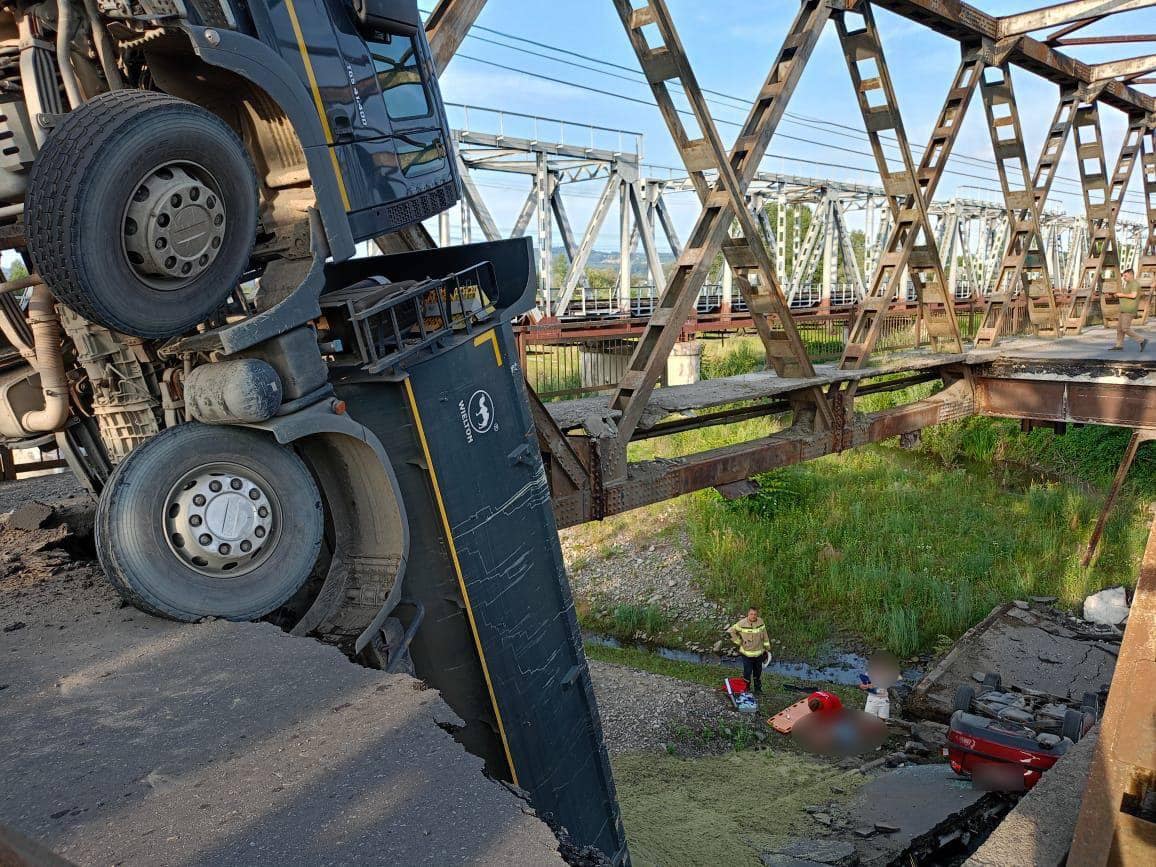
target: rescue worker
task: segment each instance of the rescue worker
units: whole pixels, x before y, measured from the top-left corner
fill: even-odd
[[[751,686],[753,692],[757,694],[762,693],[761,678],[764,661],[770,659],[770,648],[769,637],[764,623],[759,616],[758,608],[751,605],[746,616],[733,625],[728,630],[728,634],[742,655],[744,677]]]
[[[1140,287],[1132,269],[1127,269],[1122,274],[1123,288],[1117,295],[1119,302],[1119,312],[1116,333],[1116,341],[1113,350],[1124,350],[1125,337],[1130,337],[1138,343],[1141,353],[1146,348],[1147,340],[1131,330],[1131,324],[1134,317],[1138,312]]]

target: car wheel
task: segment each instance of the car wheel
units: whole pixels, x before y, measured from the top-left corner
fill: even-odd
[[[1069,739],[1074,743],[1079,742],[1084,732],[1084,713],[1074,710],[1069,709],[1064,716],[1061,732],[1062,736]]]
[[[970,712],[971,707],[975,697],[975,691],[973,687],[969,686],[962,686],[957,689],[954,697],[953,706],[953,711],[957,711]]]

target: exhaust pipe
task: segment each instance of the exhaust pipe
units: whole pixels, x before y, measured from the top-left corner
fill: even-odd
[[[33,293],[28,306],[28,317],[33,339],[31,347],[23,340],[13,323],[5,316],[0,315],[0,330],[39,375],[45,407],[25,413],[21,420],[22,428],[31,433],[58,431],[64,426],[69,414],[69,392],[65,375],[61,346],[61,328],[53,296],[48,288],[36,275],[24,279],[0,284],[0,292],[14,291],[31,285]]]

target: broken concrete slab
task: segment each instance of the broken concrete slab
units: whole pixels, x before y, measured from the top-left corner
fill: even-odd
[[[1005,685],[1078,702],[1086,692],[1096,692],[1111,680],[1116,660],[1116,647],[1107,639],[1102,640],[1074,627],[1067,619],[1048,608],[1021,609],[1009,603],[997,607],[982,621],[964,634],[944,658],[929,671],[913,690],[905,705],[908,714],[945,723],[952,714],[955,690],[960,686],[973,684],[973,673],[999,673]]]
[[[799,840],[788,844],[774,852],[762,856],[763,863],[769,867],[784,867],[795,864],[820,864],[842,867],[855,864],[856,854],[855,846],[851,842],[828,840]]]
[[[334,648],[285,634],[269,624],[176,624],[121,607],[93,564],[80,564],[67,575],[8,576],[0,580],[1,613],[27,627],[0,635],[1,728],[7,748],[0,756],[0,820],[78,864],[250,865],[255,863],[562,864],[554,835],[513,792],[484,776],[482,762],[465,751],[450,734],[457,719],[436,694],[405,675],[388,675],[352,664]]]
[[[957,777],[946,764],[903,767],[878,777],[861,787],[847,810],[855,826],[868,826],[889,832],[856,841],[855,845],[861,865],[888,864],[902,853],[916,840],[979,802],[987,794],[973,788],[970,782]]]
[[[966,867],[1057,867],[1064,862],[1070,846],[1099,731],[1095,727],[1071,749],[1066,752],[1003,820],[980,847],[965,863]]]
[[[1105,625],[1117,625],[1123,622],[1129,616],[1129,607],[1125,588],[1121,586],[1103,590],[1086,598],[1083,605],[1083,616],[1085,620],[1093,623]]]

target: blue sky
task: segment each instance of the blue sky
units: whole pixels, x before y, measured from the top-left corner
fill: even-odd
[[[638,76],[610,68],[615,77],[527,54],[520,48],[553,56],[552,50],[514,42],[503,34],[473,30],[441,79],[445,101],[502,109],[642,132],[647,162],[669,167],[681,164],[657,109],[498,67],[510,67],[651,102],[650,90]],[[854,130],[819,131],[807,120],[783,120],[763,169],[802,175],[878,183],[834,27],[829,24],[788,108],[792,114],[846,125]],[[714,0],[667,0],[701,86],[746,99],[758,91],[797,8],[796,0]],[[490,30],[537,41],[637,70],[637,64],[611,0],[490,0],[476,23]],[[958,62],[958,44],[905,19],[877,9],[876,15],[908,135],[914,143],[925,143]],[[999,198],[994,165],[980,166],[958,159],[959,155],[991,160],[991,147],[978,94],[970,109],[948,169],[986,177],[986,181],[946,174],[936,197]],[[1030,158],[1034,161],[1059,96],[1056,86],[1018,68],[1013,74]],[[484,174],[477,179],[501,229],[509,231],[528,188],[528,179]],[[601,186],[597,181],[568,186],[565,197],[576,232],[584,224]],[[1099,24],[1087,33],[1156,31],[1155,8],[1120,15],[1116,25]],[[1101,118],[1110,162],[1114,160],[1124,128],[1123,115],[1105,107]],[[1082,207],[1077,184],[1058,179],[1048,205],[1077,213]],[[684,234],[698,212],[693,195],[669,196],[668,201]],[[1080,48],[1080,58],[1092,61],[1153,51],[1153,45],[1140,44],[1107,51]],[[981,0],[976,4],[996,15],[1041,5],[1030,0]],[[1133,177],[1125,218],[1139,219],[1143,208],[1139,176]],[[742,121],[746,112],[715,99],[712,109],[718,120]],[[1074,180],[1078,172],[1070,151],[1059,173]],[[738,127],[720,122],[719,131],[728,144]],[[477,114],[473,124],[480,129],[492,121]],[[608,243],[616,231],[608,226],[603,238]],[[419,0],[427,13],[434,0]],[[568,55],[568,61],[600,66]]]

